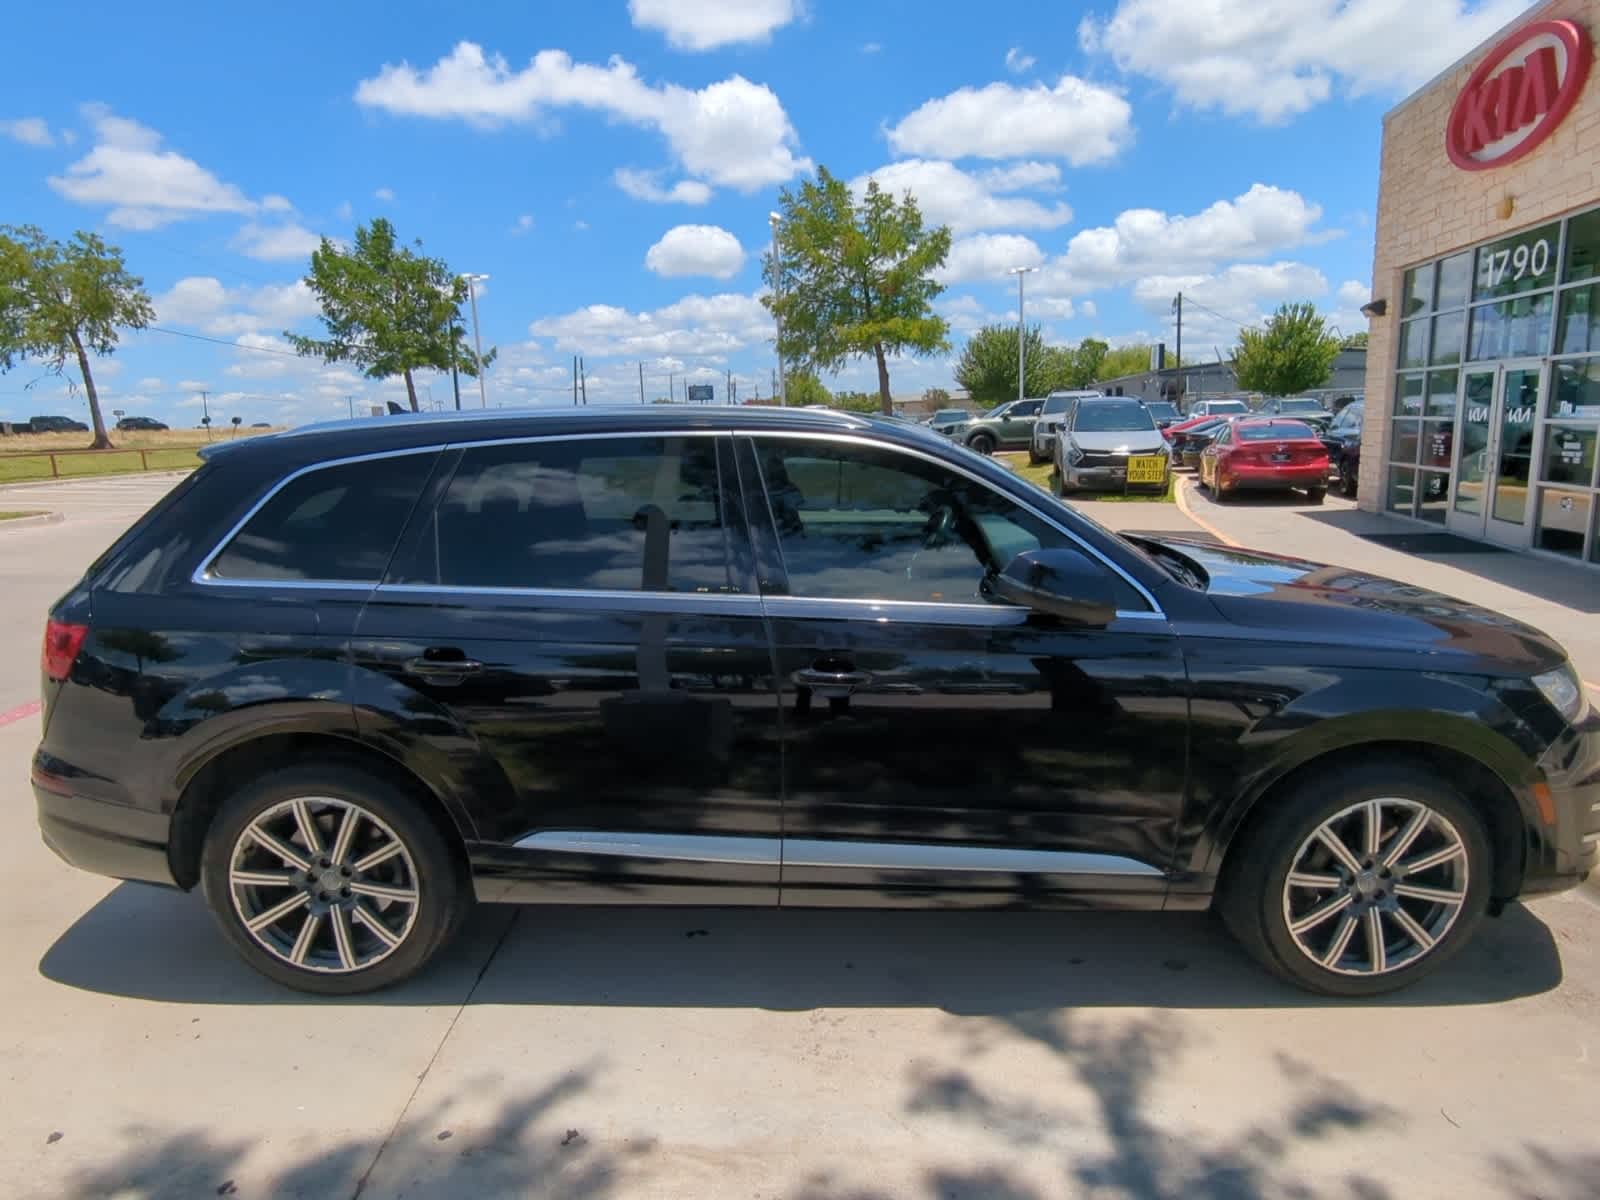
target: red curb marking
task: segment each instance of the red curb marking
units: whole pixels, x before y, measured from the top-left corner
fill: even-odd
[[[42,706],[42,701],[35,700],[19,706],[4,712],[0,712],[0,728],[40,713]]]

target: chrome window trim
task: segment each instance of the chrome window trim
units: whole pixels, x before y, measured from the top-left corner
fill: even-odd
[[[623,610],[665,612],[703,612],[708,606],[721,610],[729,610],[759,617],[763,614],[761,597],[751,594],[673,592],[612,589],[510,588],[422,584],[385,584],[376,585],[374,599],[395,595],[479,596],[558,601],[592,601]]]
[[[1128,614],[1166,620],[1166,614],[1150,591],[1120,566],[1061,522],[1029,501],[996,487],[994,483],[952,459],[893,442],[852,434],[825,433],[799,430],[766,430],[757,432],[734,430],[740,436],[838,442],[872,447],[910,456],[950,470],[1000,495],[1054,528],[1079,546],[1083,551],[1119,576],[1151,606],[1148,614]]]
[[[1087,874],[1162,878],[1165,874],[1157,868],[1131,858],[1089,852],[1028,849],[934,843],[899,843],[859,842],[831,839],[788,839],[783,839],[783,866],[857,869],[1042,874]]]
[[[845,597],[803,597],[763,596],[767,613],[774,617],[829,618],[880,621],[901,620],[915,622],[995,627],[1025,624],[1031,610],[1004,603],[991,604],[954,602],[881,600],[861,600]],[[1118,620],[1166,620],[1162,612],[1117,611]]]
[[[781,842],[776,838],[593,831],[549,830],[528,835],[514,843],[514,848],[546,852],[644,858],[674,861],[752,865],[779,866],[781,861]]]
[[[332,589],[339,590],[372,590],[381,580],[367,582],[344,580],[292,580],[232,579],[211,575],[211,567],[245,526],[282,490],[297,479],[315,472],[370,461],[421,454],[438,454],[448,448],[444,443],[389,451],[374,452],[315,462],[301,467],[280,479],[241,517],[204,557],[189,578],[192,583],[207,586]]]

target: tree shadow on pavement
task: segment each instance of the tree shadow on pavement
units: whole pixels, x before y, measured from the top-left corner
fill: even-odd
[[[59,937],[38,964],[43,976],[67,987],[122,997],[196,1004],[421,1005],[463,1003],[507,1005],[610,1005],[640,1007],[745,1007],[787,1011],[860,1007],[916,1007],[985,1015],[1064,1007],[1299,1008],[1342,1005],[1280,982],[1255,966],[1207,913],[901,911],[481,906],[457,939],[421,977],[398,988],[345,1000],[310,996],[280,987],[255,974],[229,949],[198,898],[129,884],[114,890]],[[1528,909],[1513,905],[1501,919],[1485,921],[1472,943],[1435,975],[1401,992],[1356,1002],[1363,1007],[1491,1004],[1548,991],[1563,979],[1559,954],[1551,930]],[[493,951],[493,967],[473,986]]]

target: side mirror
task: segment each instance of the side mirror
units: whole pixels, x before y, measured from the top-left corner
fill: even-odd
[[[1003,572],[991,579],[990,588],[993,594],[1011,603],[1082,625],[1106,626],[1115,618],[1117,609],[1115,591],[1105,568],[1076,549],[1062,548],[1023,552],[1012,559]]]

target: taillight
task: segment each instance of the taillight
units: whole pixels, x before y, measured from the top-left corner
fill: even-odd
[[[46,627],[41,658],[41,666],[45,675],[52,681],[61,681],[66,679],[88,633],[88,625],[64,622],[50,619]]]

